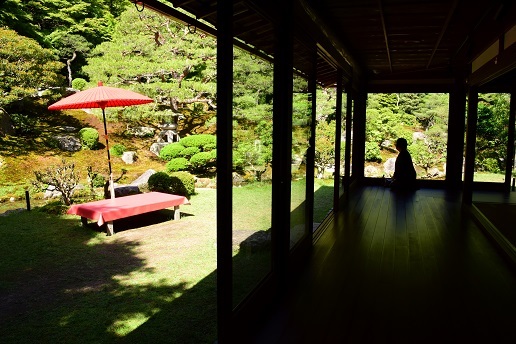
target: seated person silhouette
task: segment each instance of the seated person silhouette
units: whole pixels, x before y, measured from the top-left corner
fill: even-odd
[[[395,164],[395,169],[391,184],[390,185],[391,189],[394,190],[410,191],[415,190],[416,172],[414,168],[411,156],[407,149],[408,144],[406,139],[402,138],[398,138],[396,142],[396,148],[399,153],[396,159]]]

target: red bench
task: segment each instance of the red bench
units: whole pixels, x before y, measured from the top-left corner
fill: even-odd
[[[144,193],[116,198],[97,201],[80,204],[72,205],[67,213],[81,216],[82,223],[86,224],[88,219],[95,220],[100,227],[105,223],[107,224],[107,235],[114,235],[113,221],[118,219],[173,207],[174,209],[174,220],[180,219],[179,205],[190,204],[187,197],[157,192]]]

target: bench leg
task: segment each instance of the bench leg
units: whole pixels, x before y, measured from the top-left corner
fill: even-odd
[[[110,236],[115,234],[114,232],[113,223],[112,221],[106,223],[107,235]]]
[[[87,227],[88,225],[88,219],[84,217],[81,217],[81,223],[83,227]]]
[[[174,220],[179,220],[180,218],[180,213],[179,206],[174,206]]]

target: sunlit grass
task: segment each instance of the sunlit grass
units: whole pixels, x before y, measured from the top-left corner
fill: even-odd
[[[474,175],[474,181],[483,182],[491,182],[504,183],[505,179],[505,174],[499,173],[479,172],[475,172]]]

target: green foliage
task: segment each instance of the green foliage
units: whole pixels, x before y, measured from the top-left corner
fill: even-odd
[[[156,172],[149,177],[148,183],[148,187],[150,191],[164,192],[168,192],[170,190],[170,186],[171,182],[170,177],[167,173],[163,172]]]
[[[195,181],[193,176],[188,173],[184,172],[177,172],[170,174],[170,175],[164,172],[158,172],[150,176],[148,183],[149,191],[155,191],[162,192],[190,197],[191,195],[195,194]]]
[[[316,126],[315,149],[315,166],[318,170],[318,178],[322,178],[325,168],[330,166],[334,164],[335,160],[335,121],[328,122],[324,120],[317,122]]]
[[[102,187],[104,186],[106,182],[106,178],[102,175],[98,174],[93,178],[92,183],[92,185],[95,187]]]
[[[121,15],[115,26],[112,39],[95,47],[88,58],[88,65],[83,67],[83,72],[88,75],[89,80],[103,80],[106,85],[123,83],[129,85],[131,89],[154,98],[156,102],[151,110],[151,106],[128,107],[120,111],[119,116],[126,121],[136,121],[157,122],[156,118],[160,115],[172,110],[185,116],[201,115],[213,110],[216,90],[216,42],[214,38],[206,35],[199,30],[194,31],[175,21],[152,11],[139,12],[131,5]]]
[[[200,148],[196,147],[187,147],[180,152],[179,155],[184,158],[189,159],[194,155],[200,152]]]
[[[168,172],[183,171],[188,169],[189,165],[190,165],[188,160],[187,159],[183,157],[178,157],[180,158],[174,158],[167,162],[166,167],[166,171]]]
[[[159,154],[160,158],[166,161],[170,161],[171,159],[179,157],[179,154],[186,148],[183,144],[178,142],[174,142],[169,144],[162,148]]]
[[[37,127],[39,123],[38,119],[29,116],[24,114],[11,114],[10,116],[17,135],[27,135],[34,134],[38,133]]]
[[[180,143],[185,147],[197,147],[201,150],[203,151],[207,151],[206,147],[213,147],[213,145],[216,145],[216,137],[215,135],[207,134],[199,134],[197,135],[193,135],[187,136],[181,139]]]
[[[126,148],[124,145],[120,144],[114,144],[110,149],[110,154],[114,156],[121,157],[126,150]]]
[[[479,169],[487,171],[504,171],[506,167],[505,157],[507,152],[508,128],[507,124],[508,122],[510,103],[510,94],[498,93],[500,94],[480,94],[479,96],[477,129],[476,154],[477,165]]]
[[[171,187],[173,194],[180,195],[184,196],[188,198],[195,194],[195,177],[191,174],[187,172],[175,172],[170,174],[171,180]]]
[[[99,139],[99,135],[98,131],[94,128],[91,128],[87,127],[82,129],[79,132],[79,136],[83,149],[88,149],[93,150],[97,148],[98,147]]]
[[[365,147],[365,159],[366,161],[375,162],[381,162],[382,160],[380,149],[380,148],[376,142],[366,142]]]
[[[235,169],[242,170],[248,170],[253,172],[255,177],[256,181],[260,181],[263,173],[265,172],[267,164],[271,163],[272,157],[272,152],[271,147],[262,145],[258,139],[256,142],[241,141],[233,152],[233,165]],[[217,157],[212,154],[212,158],[214,159]],[[212,153],[216,153],[216,151],[212,151]]]
[[[211,152],[201,152],[192,156],[190,160],[190,164],[194,170],[200,171],[204,171],[206,170],[213,165],[215,161]]]
[[[40,88],[46,88],[50,86],[60,85],[62,79],[58,73],[62,67],[51,50],[42,48],[36,41],[19,35],[14,31],[6,29],[0,28],[0,63],[0,92],[2,95],[0,98],[0,107],[5,107],[9,104],[32,95]]]
[[[420,140],[416,140],[414,143],[408,146],[408,150],[412,157],[413,163],[425,169],[425,171],[432,167],[437,165],[440,161],[440,157],[433,154],[430,148],[424,141]]]
[[[79,90],[81,90],[81,91],[85,89],[87,85],[87,81],[85,79],[81,78],[74,78],[72,82],[72,88]]]

